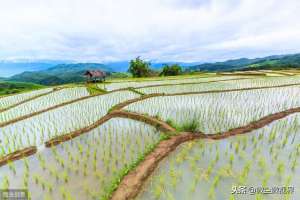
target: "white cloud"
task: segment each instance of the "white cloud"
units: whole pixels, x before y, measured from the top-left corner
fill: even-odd
[[[71,59],[81,61],[95,61],[128,59],[140,55],[148,59],[163,60],[183,60],[187,61],[214,60],[246,56],[250,57],[270,54],[298,52],[300,46],[300,26],[298,22],[300,18],[300,2],[296,0],[285,0],[284,2],[277,0],[155,0],[148,1],[144,0],[30,0],[23,1],[16,0],[0,0],[0,59],[14,58],[53,59]]]

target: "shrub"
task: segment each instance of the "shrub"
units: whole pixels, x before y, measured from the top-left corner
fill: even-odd
[[[150,63],[146,62],[139,58],[141,57],[137,57],[135,60],[131,60],[130,62],[130,66],[128,70],[133,76],[134,77],[145,77],[150,76],[151,72],[150,67]]]
[[[194,132],[192,133],[197,132],[198,124],[196,119],[194,119],[191,121],[183,123],[181,127],[180,128],[181,131]]]
[[[174,65],[164,65],[162,72],[161,71],[160,76],[174,76],[178,75],[182,73],[182,71],[181,67],[177,64],[172,64]]]

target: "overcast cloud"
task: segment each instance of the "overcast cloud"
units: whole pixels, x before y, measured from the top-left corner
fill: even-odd
[[[126,60],[137,56],[141,56],[147,59],[165,61],[211,61],[242,57],[259,57],[267,55],[293,53],[300,52],[300,0],[294,0],[168,0],[21,0],[0,0],[0,59],[55,59],[85,61],[105,61]]]

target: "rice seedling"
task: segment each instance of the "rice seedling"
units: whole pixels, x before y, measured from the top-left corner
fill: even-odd
[[[21,185],[28,187],[29,191],[34,191],[31,198],[36,199],[39,197],[43,198],[46,194],[51,194],[52,199],[74,199],[74,197],[82,199],[106,198],[109,192],[114,189],[121,177],[125,175],[144,158],[144,155],[152,151],[154,147],[153,145],[160,141],[162,138],[160,134],[155,128],[140,122],[124,119],[116,119],[110,120],[101,126],[93,130],[88,133],[56,147],[52,147],[44,150],[31,157],[13,163],[0,169],[0,180],[3,179],[1,188],[15,187]],[[89,190],[87,194],[78,188],[83,188],[84,184],[89,185]],[[118,137],[124,139],[114,139]],[[34,184],[29,184],[32,180]],[[61,191],[58,193],[53,191]],[[127,148],[120,148],[123,146]]]

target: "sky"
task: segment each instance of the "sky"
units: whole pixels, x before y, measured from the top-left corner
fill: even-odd
[[[215,61],[244,57],[252,58],[276,54],[287,54],[300,52],[300,0],[294,0],[161,0],[28,0],[24,1],[18,0],[0,0],[0,60],[32,59],[71,60],[83,62],[103,62],[127,60],[140,56],[145,59],[156,61],[180,61],[191,62],[200,61],[204,62]]]

